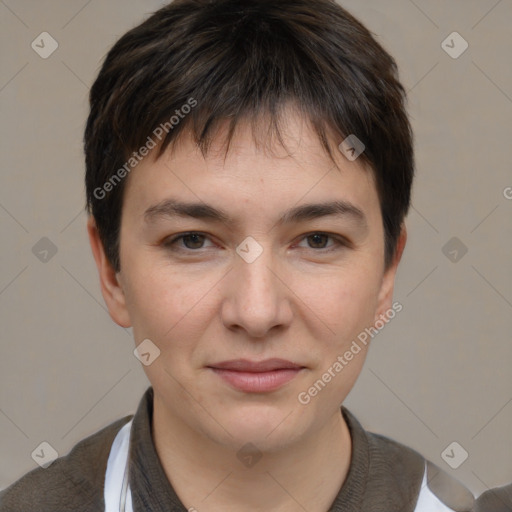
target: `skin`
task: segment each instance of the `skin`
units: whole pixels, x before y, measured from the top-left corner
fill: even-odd
[[[225,127],[220,130],[206,159],[186,136],[156,161],[152,155],[145,158],[127,178],[122,215],[120,242],[121,271],[116,274],[107,260],[92,217],[88,223],[89,239],[98,268],[103,296],[114,321],[124,327],[132,326],[136,345],[149,338],[160,350],[160,356],[144,369],[154,390],[153,442],[167,476],[184,505],[202,511],[297,511],[301,507],[312,512],[326,512],[346,479],[351,457],[351,437],[339,408],[362,369],[368,347],[363,348],[306,406],[298,401],[298,395],[312,386],[349,348],[353,340],[391,307],[396,270],[407,239],[404,225],[394,260],[386,271],[384,267],[384,233],[374,176],[359,159],[351,162],[339,151],[334,167],[308,123],[291,110],[286,113],[283,136],[287,151],[278,143],[270,144],[271,151],[255,144],[250,125],[240,123],[225,160],[223,150]],[[276,392],[248,393],[232,388],[206,365],[241,358],[257,361],[278,356],[306,367]],[[153,224],[144,223],[145,209],[171,197],[184,201],[207,203],[228,213],[234,221],[228,223],[192,218],[159,216]],[[295,206],[336,200],[349,201],[365,214],[366,228],[349,216],[329,216],[287,224],[276,222],[284,211]],[[238,245],[251,235],[264,251],[250,264],[235,253]],[[252,467],[246,467],[236,456],[244,444],[252,442],[262,456]],[[182,239],[165,246],[175,235],[195,230],[205,237]],[[346,245],[337,245],[336,236],[346,240]],[[310,237],[318,231],[332,236]]]

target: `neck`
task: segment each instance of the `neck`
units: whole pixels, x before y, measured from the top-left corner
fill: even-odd
[[[263,453],[259,461],[245,468],[236,457],[236,450],[219,444],[184,425],[166,413],[162,404],[155,395],[153,418],[153,438],[156,450],[166,475],[174,490],[187,509],[205,512],[222,510],[227,512],[242,510],[249,512],[294,512],[298,510],[307,510],[311,512],[325,512],[330,508],[346,478],[350,464],[352,447],[349,429],[339,409],[321,430],[304,436],[294,443],[276,451]]]

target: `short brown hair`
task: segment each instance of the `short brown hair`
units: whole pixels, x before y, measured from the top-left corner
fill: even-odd
[[[95,219],[107,257],[116,271],[120,270],[119,241],[124,182],[121,178],[128,171],[126,163],[160,126],[168,127],[159,149],[158,156],[187,128],[205,156],[220,121],[230,120],[228,144],[240,120],[255,120],[267,113],[273,130],[279,137],[279,111],[291,101],[312,124],[324,148],[332,159],[329,135],[340,141],[354,133],[366,146],[361,158],[369,165],[375,175],[385,233],[385,267],[392,262],[402,222],[408,211],[414,172],[413,137],[405,107],[406,93],[399,80],[396,63],[363,25],[333,0],[175,0],[121,37],[108,53],[90,92],[90,111],[84,137],[86,164],[86,209]],[[197,102],[175,125],[168,121],[186,105]],[[111,179],[125,166],[116,183]]]

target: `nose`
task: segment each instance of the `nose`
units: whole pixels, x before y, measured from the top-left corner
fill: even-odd
[[[290,298],[291,293],[279,271],[270,250],[266,248],[255,261],[247,262],[241,257],[236,257],[233,270],[229,274],[223,302],[221,310],[222,320],[225,326],[232,330],[244,330],[249,338],[265,338],[271,330],[282,329],[290,324],[292,317]]]

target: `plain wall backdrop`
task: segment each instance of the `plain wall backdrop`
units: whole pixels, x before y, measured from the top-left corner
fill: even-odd
[[[398,62],[402,81],[409,92],[409,110],[415,134],[417,174],[407,223],[409,238],[398,274],[394,297],[404,308],[374,339],[363,372],[345,404],[368,430],[379,432],[412,447],[467,485],[477,496],[487,488],[512,482],[512,173],[511,162],[512,106],[512,2],[508,0],[364,0],[341,0],[341,4],[362,21]],[[2,243],[0,277],[1,346],[0,367],[0,489],[37,466],[30,454],[45,440],[64,456],[77,442],[115,420],[133,412],[149,383],[133,353],[135,344],[130,331],[116,326],[106,311],[86,233],[82,139],[88,108],[88,92],[106,52],[124,32],[136,25],[165,3],[154,0],[2,0],[0,4],[1,70],[0,85],[1,125],[0,226]]]

